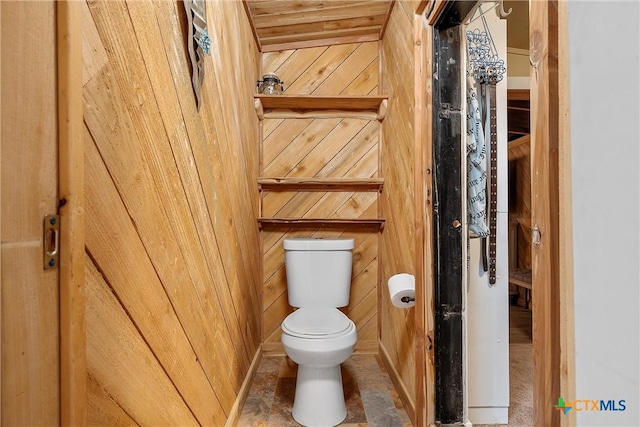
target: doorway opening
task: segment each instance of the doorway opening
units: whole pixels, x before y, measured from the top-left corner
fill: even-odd
[[[528,27],[528,2],[505,2],[504,9],[518,9],[515,14],[505,20],[503,59],[509,58],[507,69],[514,72],[502,83],[503,95],[498,98],[504,139],[500,154],[502,181],[499,212],[504,213],[498,227],[502,230],[500,245],[502,254],[500,277],[503,291],[498,298],[500,308],[495,310],[480,302],[475,309],[484,311],[481,317],[474,317],[469,288],[476,285],[468,279],[476,273],[478,261],[472,259],[480,250],[473,247],[472,239],[467,239],[466,221],[456,227],[457,219],[466,217],[466,182],[450,182],[457,169],[451,165],[466,165],[456,153],[464,150],[465,119],[464,91],[454,89],[457,83],[462,88],[465,77],[454,64],[464,64],[464,59],[455,56],[464,48],[458,37],[462,38],[472,9],[463,10],[455,3],[444,9],[434,24],[433,90],[434,168],[434,186],[435,280],[434,287],[436,331],[436,419],[444,423],[472,422],[477,425],[484,422],[475,421],[454,404],[461,396],[466,403],[463,410],[473,407],[473,380],[468,375],[486,370],[486,365],[472,366],[484,356],[489,361],[501,360],[505,381],[495,381],[496,376],[477,380],[482,398],[486,398],[488,386],[501,389],[495,393],[501,396],[498,403],[483,401],[476,403],[481,415],[486,416],[484,423],[534,425],[533,319],[532,308],[533,303],[531,237],[531,181]],[[496,322],[496,311],[502,312],[497,323],[504,334],[499,337],[486,333]],[[447,334],[460,337],[467,346],[459,355],[456,341],[442,338]],[[439,362],[450,365],[453,359],[455,366],[467,371],[460,376],[457,369],[445,369]],[[461,380],[462,387],[444,392],[443,384],[455,384]],[[494,343],[474,352],[472,342]],[[518,30],[520,39],[514,42],[507,27]],[[485,14],[494,2],[479,2]]]

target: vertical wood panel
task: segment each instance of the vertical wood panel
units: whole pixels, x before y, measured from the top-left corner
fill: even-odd
[[[58,425],[60,418],[59,367],[59,298],[57,270],[42,270],[43,250],[42,233],[44,215],[57,213],[57,156],[56,33],[55,1],[41,2],[1,2],[1,53],[2,57],[1,118],[2,137],[1,144],[1,232],[1,337],[1,425]],[[37,28],[37,31],[25,31],[25,28]],[[33,46],[38,46],[36,55]]]
[[[558,1],[558,70],[559,158],[558,167],[559,171],[559,262],[560,304],[561,308],[560,315],[560,390],[560,396],[576,396],[576,359],[575,338],[574,293],[573,250],[572,177],[571,134],[569,79],[569,56],[568,0]],[[561,425],[566,426],[576,425],[577,411],[570,411],[567,417],[561,417]]]
[[[382,297],[380,303],[380,340],[386,360],[400,376],[396,379],[396,388],[404,391],[405,406],[414,420],[416,407],[415,308],[404,310],[392,306],[385,288],[388,280],[393,274],[406,273],[416,275],[417,269],[422,267],[416,264],[416,252],[415,248],[416,224],[422,218],[415,218],[415,201],[417,188],[415,181],[416,153],[415,132],[415,85],[414,78],[415,70],[413,46],[413,15],[406,12],[404,2],[398,2],[392,13],[381,45],[384,93],[389,96],[389,107],[383,125],[383,138],[381,155],[382,167],[381,175],[386,178],[382,198],[382,209],[386,222],[382,235],[381,252],[382,263],[381,274]]]
[[[58,1],[57,6],[58,52],[58,125],[59,151],[59,199],[64,201],[59,210],[61,221],[60,227],[62,251],[60,255],[60,361],[61,425],[84,425],[86,420],[86,372],[84,248],[85,244],[84,221],[84,181],[82,130],[82,31],[82,11],[80,2]]]
[[[517,259],[518,263],[517,267],[531,269],[531,175],[531,165],[530,146],[528,145],[521,149],[526,151],[523,155],[513,162],[516,169],[515,177],[516,195],[515,208],[510,212],[510,216],[518,223],[517,236]]]
[[[419,427],[425,427],[434,421],[434,386],[435,382],[433,356],[434,319],[433,304],[433,236],[432,231],[433,217],[431,196],[432,180],[432,121],[429,107],[432,103],[431,90],[431,74],[430,70],[432,53],[432,34],[422,15],[413,15],[415,77],[415,167],[414,173],[415,187],[415,196],[414,203],[416,227],[415,242],[416,288],[416,334],[415,338],[416,356],[416,387],[414,424]]]
[[[534,402],[534,424],[539,425],[560,425],[560,412],[551,408],[560,394],[560,314],[559,301],[560,297],[559,266],[559,175],[558,165],[559,127],[558,21],[558,5],[554,2],[530,2],[530,15],[531,96],[531,166],[532,224],[538,225],[542,236],[541,243],[532,247],[532,282],[536,289],[533,304],[534,326],[533,330],[534,372],[533,398]]]
[[[56,271],[43,271],[41,267],[42,259],[42,249],[39,241],[14,244],[4,243],[2,251],[2,271],[4,276],[2,282],[2,326],[3,330],[2,361],[2,425],[54,425],[58,423],[60,402],[58,389],[59,373],[56,368],[59,362],[58,343],[58,283]],[[6,215],[4,222],[9,222],[10,216]],[[25,264],[37,267],[27,269]]]

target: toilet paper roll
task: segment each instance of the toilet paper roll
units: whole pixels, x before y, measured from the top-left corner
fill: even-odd
[[[395,307],[404,308],[414,307],[415,303],[415,278],[413,275],[405,273],[400,273],[391,277],[388,281],[388,285],[390,296],[392,303]],[[408,297],[412,300],[406,303],[401,300],[405,297]]]

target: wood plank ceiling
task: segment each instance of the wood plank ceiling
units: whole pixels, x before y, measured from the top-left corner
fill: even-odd
[[[262,52],[308,47],[381,40],[387,21],[395,0],[368,0],[364,1],[340,0],[244,0],[245,8],[252,24],[256,40]]]

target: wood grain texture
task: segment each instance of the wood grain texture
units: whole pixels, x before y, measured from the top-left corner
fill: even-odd
[[[263,165],[260,182],[271,183],[277,180],[296,183],[293,187],[279,188],[269,184],[262,194],[261,216],[273,219],[267,228],[267,219],[263,223],[263,303],[264,313],[263,336],[265,343],[278,343],[280,339],[280,324],[293,309],[287,302],[282,239],[292,237],[355,237],[354,264],[352,275],[352,296],[349,306],[344,309],[358,329],[358,348],[370,348],[375,345],[377,334],[377,238],[380,222],[377,218],[379,185],[369,189],[367,182],[380,182],[378,167],[379,124],[377,115],[382,96],[364,96],[376,93],[378,76],[377,65],[377,43],[361,43],[263,54],[263,69],[276,73],[285,83],[285,96],[276,100],[279,104],[271,104],[273,97],[262,97],[264,109],[286,107],[296,110],[311,108],[344,108],[330,118],[268,118],[265,111],[264,132],[261,154]],[[345,118],[345,110],[370,109],[372,115],[366,118]],[[313,218],[324,218],[321,224],[309,222]],[[350,182],[360,183],[355,188],[343,185]],[[337,188],[322,188],[334,184]]]
[[[538,225],[542,237],[540,244],[532,246],[532,283],[535,290],[533,301],[533,330],[534,376],[533,392],[535,425],[560,425],[560,412],[552,409],[554,402],[560,395],[560,320],[559,225],[559,154],[559,106],[558,41],[558,4],[550,2],[532,2],[530,6],[530,16],[531,108],[531,176],[532,224]]]
[[[432,199],[431,201],[433,160],[432,145],[423,141],[432,141],[432,120],[429,113],[432,102],[431,92],[432,72],[430,68],[432,55],[432,37],[431,27],[427,26],[422,16],[418,14],[413,16],[414,45],[415,83],[415,168],[414,173],[415,193],[414,197],[415,225],[416,232],[414,238],[415,243],[416,287],[416,333],[415,340],[416,362],[416,385],[414,426],[426,426],[434,422],[434,386],[435,382],[433,358],[434,314],[433,306],[434,296],[433,260],[434,255],[432,226],[433,220]],[[414,7],[422,7],[413,3],[410,10]]]
[[[382,33],[390,8],[394,5],[392,0],[379,0],[374,2],[337,0],[327,1],[313,1],[303,2],[287,0],[276,0],[262,1],[246,0],[247,10],[256,36],[263,52],[283,50],[291,48],[306,48],[314,46],[354,43],[353,37],[365,37],[369,40],[378,40]]]
[[[382,78],[385,94],[389,96],[389,107],[382,128],[383,135],[381,149],[382,175],[386,179],[381,199],[383,216],[386,220],[385,229],[382,234],[380,254],[382,260],[381,267],[380,336],[381,345],[386,350],[388,362],[393,366],[399,377],[394,380],[406,393],[404,403],[409,412],[415,414],[416,385],[415,308],[402,310],[392,306],[386,288],[387,280],[396,273],[416,274],[417,269],[422,269],[422,265],[416,265],[416,221],[422,221],[416,218],[416,166],[417,158],[415,136],[415,101],[416,91],[414,79],[405,76],[414,76],[415,70],[413,40],[413,14],[404,8],[410,5],[398,1],[391,15],[385,37],[381,44],[382,68],[384,72]]]
[[[94,376],[116,401],[123,404],[144,406],[145,400],[163,399],[149,391],[134,395],[126,393],[126,388],[131,380],[125,375],[127,371],[109,369],[109,365],[122,362],[124,355],[121,346],[109,346],[101,337],[108,337],[107,331],[114,329],[110,334],[115,334],[126,325],[140,332],[144,347],[140,347],[139,359],[149,359],[150,354],[167,377],[164,381],[170,381],[189,404],[199,421],[211,423],[225,419],[211,384],[215,382],[219,391],[228,393],[229,397],[221,403],[232,406],[234,395],[233,387],[225,374],[207,372],[210,359],[198,360],[196,352],[201,345],[194,338],[189,336],[190,328],[201,327],[195,323],[180,322],[179,313],[186,307],[194,310],[190,318],[194,320],[197,308],[190,302],[188,293],[164,289],[162,279],[166,280],[167,271],[156,272],[150,257],[140,257],[135,254],[145,252],[144,240],[150,238],[144,234],[139,236],[134,224],[144,228],[144,223],[134,215],[133,222],[126,213],[126,205],[119,199],[116,187],[109,179],[109,173],[89,135],[85,133],[86,148],[85,152],[87,171],[86,181],[87,211],[87,252],[114,294],[113,298],[117,300],[129,320],[122,318],[118,324],[111,324],[109,315],[92,320],[87,319],[87,365],[89,374]],[[98,306],[94,307],[89,300],[87,313],[100,310],[100,298],[93,300]],[[171,269],[188,277],[182,261]],[[175,243],[165,245],[167,256],[176,255]],[[137,422],[146,423],[139,418],[144,414],[131,414]],[[112,232],[119,239],[111,239]]]
[[[558,89],[559,115],[559,207],[559,226],[560,234],[559,241],[560,307],[560,346],[561,350],[560,369],[560,395],[565,396],[576,396],[576,363],[574,306],[575,296],[573,252],[573,227],[571,137],[569,79],[569,49],[568,4],[567,0],[560,0],[558,4],[558,69],[559,85]],[[575,411],[561,418],[561,425],[566,427],[578,424]]]
[[[86,382],[87,392],[87,411],[89,416],[86,421],[86,425],[132,426],[139,426],[112,397],[107,393],[105,389],[101,387],[93,376],[88,375]]]
[[[515,200],[510,200],[510,206],[509,216],[511,221],[517,224],[513,238],[516,247],[508,249],[515,254],[515,261],[511,264],[514,268],[531,269],[531,171],[531,141],[529,120],[530,102],[530,95],[529,90],[508,90],[508,103],[518,103],[524,107],[522,112],[517,113],[526,116],[525,120],[510,113],[508,114],[509,130],[519,125],[524,126],[520,130],[527,134],[509,141],[508,146],[508,156],[510,172],[510,197],[515,196]]]
[[[246,375],[233,407],[230,412],[224,427],[232,427],[236,426],[242,412],[243,406],[249,394],[252,385],[256,376],[256,373],[259,367],[263,352],[262,349],[262,345],[260,345],[253,358],[252,362]]]
[[[513,266],[531,270],[531,229],[532,225],[531,218],[531,151],[530,136],[525,136],[509,142],[508,146],[509,154],[509,168],[515,168],[515,172],[511,175],[515,180],[509,183],[514,186],[515,200],[511,205],[509,214],[510,220],[518,224],[515,231],[517,235],[515,239],[516,245],[515,251],[516,255],[516,262]]]
[[[99,35],[87,3],[84,1],[78,3],[82,9],[82,87],[95,76],[108,61],[107,55]]]
[[[378,192],[382,191],[384,181],[383,178],[356,179],[348,178],[339,178],[335,179],[329,178],[259,178],[258,183],[260,190],[283,191],[301,190],[312,191],[374,191]]]
[[[198,422],[174,385],[136,327],[131,321],[128,314],[102,275],[87,258],[87,303],[90,308],[87,312],[87,350],[90,372],[96,383],[110,392],[119,407],[141,425],[197,425]],[[127,382],[118,381],[114,371],[127,378]],[[151,394],[147,392],[150,384],[158,392]],[[200,418],[199,423],[208,422]],[[103,411],[108,407],[98,408]],[[95,387],[90,390],[95,392]]]
[[[277,95],[266,95],[258,94],[254,97],[260,100],[264,109],[317,110],[325,109],[342,110],[369,110],[377,112],[381,102],[387,97],[374,95],[368,96],[337,95],[339,96],[319,95],[298,96],[289,94]]]
[[[57,143],[56,14],[55,1],[37,2],[0,2],[1,28],[1,140],[0,144],[2,173],[0,250],[1,268],[0,324],[1,328],[1,386],[0,425],[56,425],[60,423],[59,324],[59,280],[57,270],[42,270],[43,241],[43,219],[45,215],[56,213],[58,176]],[[37,31],[25,31],[25,28],[37,28]],[[34,46],[38,46],[36,54],[31,54]]]
[[[82,2],[58,1],[57,5],[58,73],[58,116],[59,174],[58,183],[59,199],[66,201],[59,209],[60,220],[61,246],[66,249],[61,251],[60,274],[60,361],[61,425],[84,425],[86,421],[86,373],[84,248],[85,244],[83,143],[82,139],[83,117],[82,80]]]
[[[201,111],[196,110],[185,43],[185,15],[180,2],[135,1],[127,2],[89,1],[84,14],[84,81],[87,212],[87,252],[114,298],[111,315],[94,318],[87,333],[95,350],[88,358],[90,385],[88,418],[92,424],[109,424],[112,418],[122,423],[223,425],[238,403],[241,386],[260,343],[262,310],[259,238],[257,224],[258,123],[252,101],[259,70],[258,51],[241,2],[209,2],[207,10],[213,56],[206,58]],[[163,385],[126,393],[128,367],[106,375],[103,364],[121,363],[119,349],[103,349],[101,330],[124,334],[138,344],[126,357],[139,358],[140,380]],[[100,410],[100,401],[107,407],[124,409],[124,414]],[[244,49],[226,49],[228,36]],[[147,400],[157,406],[157,411],[142,407]]]

